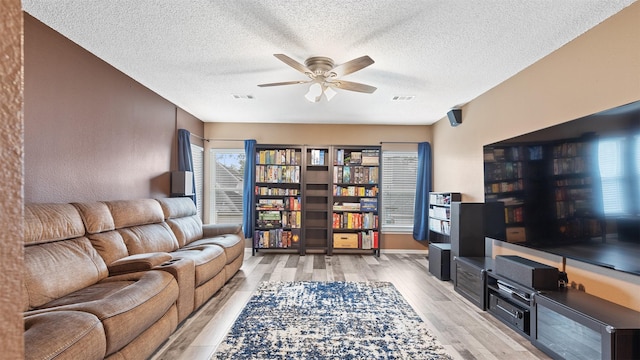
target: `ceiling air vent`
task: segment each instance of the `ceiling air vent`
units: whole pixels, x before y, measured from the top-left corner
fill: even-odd
[[[253,95],[248,95],[234,94],[232,95],[234,99],[246,99],[250,100],[254,98]]]
[[[414,99],[416,97],[412,95],[410,96],[394,96],[392,97],[392,101],[410,101]]]

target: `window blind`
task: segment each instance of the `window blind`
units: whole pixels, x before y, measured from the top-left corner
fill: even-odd
[[[412,232],[417,172],[417,151],[383,151],[382,156],[382,202],[381,225],[383,231],[392,232]]]

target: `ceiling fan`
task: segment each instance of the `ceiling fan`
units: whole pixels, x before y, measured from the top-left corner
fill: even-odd
[[[333,60],[327,57],[316,56],[306,59],[304,65],[284,54],[274,54],[274,56],[286,64],[309,77],[309,80],[260,84],[259,87],[266,87],[299,84],[306,84],[311,83],[309,91],[305,96],[309,101],[315,102],[319,102],[324,94],[328,101],[337,93],[332,89],[339,89],[367,93],[373,93],[376,89],[376,87],[364,84],[338,79],[341,77],[360,70],[374,63],[373,59],[366,55],[336,66]]]

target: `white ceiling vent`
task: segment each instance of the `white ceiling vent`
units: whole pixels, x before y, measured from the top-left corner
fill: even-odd
[[[234,94],[232,95],[234,99],[246,99],[251,100],[255,98],[253,97],[255,96],[251,95]]]
[[[414,99],[416,97],[413,95],[409,95],[405,96],[394,96],[392,97],[392,101],[410,101]]]

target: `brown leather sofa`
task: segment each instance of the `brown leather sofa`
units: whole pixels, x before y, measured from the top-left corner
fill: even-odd
[[[30,204],[25,206],[25,274],[24,281],[25,355],[26,359],[146,359],[178,328],[179,324],[217,292],[241,267],[244,255],[244,243],[240,225],[202,225],[192,201],[187,198],[162,198],[66,204]]]

